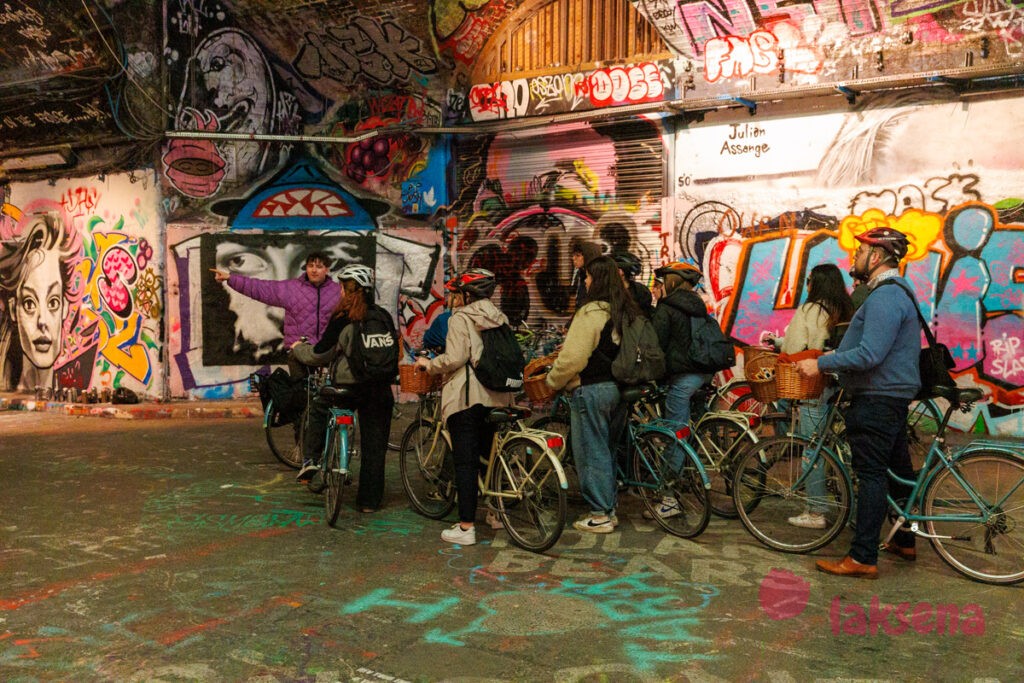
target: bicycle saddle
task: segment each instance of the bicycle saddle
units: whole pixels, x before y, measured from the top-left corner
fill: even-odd
[[[933,393],[937,397],[944,398],[957,405],[961,405],[973,403],[981,399],[985,395],[980,389],[974,388],[962,388],[955,386],[943,386],[939,385],[934,387]]]
[[[644,399],[654,396],[659,389],[653,385],[648,385],[631,386],[622,388],[620,395],[623,402],[628,404],[632,404]]]
[[[495,424],[516,421],[530,417],[532,411],[528,408],[521,406],[512,406],[508,407],[493,408],[485,418],[488,423]]]
[[[333,403],[354,397],[355,393],[350,386],[340,386],[328,385],[320,388],[319,397]]]

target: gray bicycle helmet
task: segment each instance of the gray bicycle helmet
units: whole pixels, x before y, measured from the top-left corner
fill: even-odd
[[[472,268],[450,280],[446,285],[446,290],[458,292],[467,293],[477,298],[490,298],[497,286],[494,273],[482,268]]]
[[[629,252],[615,252],[610,255],[620,270],[629,278],[633,278],[640,274],[641,270],[641,262],[637,256]]]

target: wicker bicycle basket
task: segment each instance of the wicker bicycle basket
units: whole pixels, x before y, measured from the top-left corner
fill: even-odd
[[[779,398],[788,399],[805,399],[816,398],[821,395],[826,384],[827,379],[825,375],[820,374],[813,378],[806,378],[798,372],[796,364],[785,362],[779,362],[776,368],[776,382]]]
[[[778,353],[766,348],[749,346],[744,348],[744,371],[745,377],[751,388],[751,392],[754,398],[762,403],[767,404],[779,399],[776,377]]]
[[[557,357],[557,353],[537,358],[529,362],[524,369],[524,391],[531,402],[538,403],[545,403],[551,400],[556,391],[547,386],[545,381],[547,374]]]
[[[428,393],[436,390],[440,383],[440,376],[432,375],[425,370],[414,364],[401,364],[399,368],[400,387],[403,392],[422,394]]]

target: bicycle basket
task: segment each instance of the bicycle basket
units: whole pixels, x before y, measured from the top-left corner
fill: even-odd
[[[762,347],[747,346],[743,348],[745,377],[750,386],[753,397],[761,403],[771,403],[779,398],[776,376],[778,353],[772,350]]]
[[[436,391],[440,384],[440,375],[432,375],[425,370],[414,364],[401,364],[399,368],[400,387],[403,392],[422,394]]]
[[[787,362],[779,362],[776,368],[776,382],[778,397],[785,399],[807,399],[820,397],[827,382],[827,375],[820,374],[813,378],[806,378],[798,372],[796,364]]]
[[[545,381],[548,372],[557,357],[557,352],[530,361],[524,368],[524,390],[531,403],[545,403],[551,400],[557,392],[549,387]]]

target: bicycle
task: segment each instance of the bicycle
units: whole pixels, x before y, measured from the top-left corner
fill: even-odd
[[[699,455],[711,485],[708,494],[712,513],[725,518],[736,518],[732,491],[732,465],[748,446],[759,441],[755,431],[759,423],[757,416],[737,411],[707,409],[716,404],[716,392],[708,392],[698,400],[705,406],[697,419],[691,421],[691,432],[693,439],[693,450]],[[571,454],[569,404],[567,395],[563,393],[555,397],[550,413],[539,418],[533,423],[532,427],[562,434],[567,444],[562,464],[570,484],[570,491],[579,491],[579,484]],[[659,418],[661,412],[658,403],[664,392],[660,390],[650,395],[644,410],[636,415],[639,420]]]
[[[304,436],[308,407],[318,389],[326,379],[326,368],[312,368],[309,376],[305,379],[306,391],[306,406],[298,417],[293,420],[282,419],[280,406],[276,405],[272,398],[268,400],[263,413],[263,428],[268,445],[273,455],[283,464],[293,469],[299,469],[303,461],[302,440]],[[261,383],[267,382],[267,375],[254,373],[249,376],[250,391],[259,392]]]
[[[649,417],[661,396],[661,390],[652,384],[622,389],[622,401],[630,407],[625,436],[626,453],[632,453],[631,468],[623,468],[622,458],[616,457],[617,478],[625,486],[633,487],[643,501],[648,516],[669,533],[684,538],[693,538],[701,534],[709,524],[711,508],[709,493],[711,484],[699,457],[686,440],[690,431],[688,426],[679,429],[661,417]]]
[[[564,528],[567,508],[566,499],[567,481],[559,460],[566,443],[561,435],[528,427],[524,423],[531,413],[527,407],[492,408],[486,419],[497,427],[483,470],[478,479],[480,494],[497,515],[514,543],[521,548],[535,552],[544,552],[556,543]],[[404,432],[400,447],[400,471],[404,489],[414,509],[430,519],[444,519],[457,504],[450,436],[441,418],[439,397],[432,394],[422,394],[417,415]]]
[[[912,489],[904,502],[886,496],[891,515],[896,519],[884,542],[889,542],[901,527],[929,540],[938,555],[954,570],[976,581],[993,584],[1014,584],[1024,581],[1024,477],[1024,449],[1017,444],[981,439],[958,448],[947,448],[945,438],[946,427],[955,410],[970,411],[972,404],[984,395],[975,388],[938,387],[935,393],[949,403],[916,479],[905,479],[889,472],[889,479]],[[806,552],[828,545],[840,532],[850,515],[851,481],[845,465],[823,442],[823,434],[810,441],[791,436],[776,438],[777,442],[791,441],[789,446],[773,454],[764,441],[748,453],[735,475],[736,494],[756,498],[755,513],[746,514],[738,505],[744,525],[753,535],[768,546],[786,552]],[[791,527],[784,529],[785,519],[794,511],[793,502],[803,505],[808,499],[805,485],[810,471],[824,462],[828,508],[825,529],[799,529],[805,536],[793,542]]]
[[[344,402],[351,400],[355,393],[350,386],[333,386],[328,384],[320,387],[318,394],[321,399],[329,403],[324,451],[320,461],[320,468],[326,487],[326,495],[324,496],[326,519],[328,525],[334,527],[340,514],[343,490],[348,480],[350,461],[356,454],[354,440],[358,424],[356,414],[353,410],[340,406]]]

